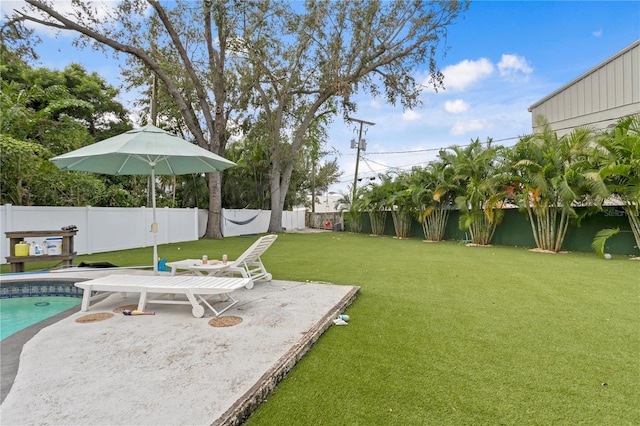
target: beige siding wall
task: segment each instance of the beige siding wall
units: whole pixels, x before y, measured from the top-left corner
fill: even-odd
[[[601,129],[615,122],[621,117],[640,112],[640,40],[530,107],[529,111],[532,113],[532,130],[536,131],[536,116],[543,115],[559,136],[570,132],[573,128],[585,125],[589,125]]]

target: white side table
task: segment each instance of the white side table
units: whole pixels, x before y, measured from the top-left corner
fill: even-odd
[[[215,263],[211,261],[204,265],[200,259],[188,259],[174,262],[168,262],[165,264],[171,268],[171,275],[175,275],[179,269],[184,270],[188,270],[194,274],[203,276],[208,275],[215,275],[224,270],[231,264],[227,263],[225,264],[221,262]]]

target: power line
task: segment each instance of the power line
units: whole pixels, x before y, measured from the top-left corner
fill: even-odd
[[[446,147],[432,148],[417,149],[413,150],[397,151],[373,152],[367,152],[367,155],[376,155],[399,154],[408,154],[424,152],[431,152],[444,150],[448,149],[453,146],[462,147],[470,146],[472,144],[468,143],[469,144],[451,144]],[[483,142],[480,143],[484,144],[507,141],[510,140],[518,139],[521,137],[511,137]],[[355,155],[353,154],[344,154],[347,155]]]
[[[441,151],[453,146],[462,147],[466,147],[470,145],[470,143],[465,144],[450,144],[446,147],[417,149],[413,150],[377,152],[368,152],[367,155],[381,155],[404,154],[410,154],[415,153]],[[606,119],[593,121],[576,126],[572,126],[555,129],[552,130],[558,133],[558,131],[574,129],[578,127],[585,127],[618,120],[614,118]],[[520,136],[515,136],[491,140],[491,143],[494,143],[521,139],[522,135]],[[486,144],[490,141],[482,142],[482,144]]]
[[[417,153],[422,152],[439,151],[447,149],[452,146],[463,147],[469,146],[472,144],[464,144],[460,145],[454,144],[455,145],[450,145],[446,148],[429,148],[413,150],[399,151],[377,152],[369,152],[368,155],[398,154]],[[486,144],[490,143],[501,142],[510,140],[519,139],[519,137],[510,137],[501,139],[482,142],[482,144]]]

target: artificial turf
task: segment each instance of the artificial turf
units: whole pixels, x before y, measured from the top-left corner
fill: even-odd
[[[247,424],[251,425],[300,424],[346,425],[469,424],[640,424],[639,403],[640,355],[640,263],[621,256],[607,262],[590,253],[544,254],[520,248],[494,247],[465,247],[454,242],[436,243],[335,233],[311,236],[286,235],[277,242],[287,259],[280,259],[274,244],[270,265],[275,277],[287,276],[297,280],[307,279],[362,286],[361,294],[347,312],[352,317],[349,326],[331,328]]]

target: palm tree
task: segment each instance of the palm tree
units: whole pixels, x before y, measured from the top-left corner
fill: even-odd
[[[202,209],[207,209],[209,201],[209,192],[207,184],[207,179],[201,174],[190,174],[186,175],[181,175],[176,177],[176,194],[179,202],[178,205],[183,208],[188,207],[196,207]]]
[[[359,203],[363,211],[367,211],[370,218],[372,234],[375,235],[380,236],[384,235],[385,226],[388,209],[388,196],[389,190],[386,186],[388,185],[385,175],[379,175],[382,182],[379,186],[374,183],[368,184],[363,192],[363,196]]]
[[[455,202],[460,211],[459,226],[461,230],[468,230],[473,244],[482,245],[489,245],[496,227],[500,222],[504,214],[500,208],[504,194],[500,190],[498,160],[499,149],[491,146],[490,138],[484,148],[477,138],[464,148],[456,146],[451,147],[439,154],[448,167],[452,168],[452,182],[459,187],[459,194],[456,198]]]
[[[344,215],[345,223],[349,223],[350,232],[355,233],[360,233],[362,230],[362,224],[363,220],[360,200],[362,200],[364,188],[356,188],[356,200],[351,199],[353,192],[349,186],[346,193],[341,193],[341,197],[337,201],[338,211]]]
[[[263,135],[255,136],[251,133],[251,136],[228,146],[224,156],[237,164],[224,174],[222,185],[222,205],[226,208],[240,208],[269,209],[269,187],[270,183],[269,176],[270,165],[268,149],[268,144]]]
[[[412,171],[409,182],[410,191],[416,210],[417,221],[422,225],[424,236],[427,241],[443,241],[447,221],[456,196],[456,187],[452,181],[453,169],[447,166],[445,162],[441,160],[429,163],[424,169],[416,168]]]
[[[386,202],[387,208],[391,210],[391,215],[393,220],[395,233],[397,238],[408,238],[410,230],[412,217],[415,215],[415,208],[413,203],[409,186],[409,175],[406,173],[398,173],[394,180],[388,175],[381,177],[385,183],[383,186],[387,194]]]
[[[621,203],[629,221],[636,243],[636,247],[640,248],[640,113],[619,120],[613,128],[599,136],[596,141],[597,145],[594,155],[597,171],[597,177],[601,179],[606,189],[606,195],[608,199],[614,199]],[[620,231],[619,228],[602,230],[598,233],[592,244],[594,248],[600,255],[604,255],[604,248],[606,240]]]
[[[570,221],[580,219],[575,209],[576,205],[586,205],[590,196],[598,191],[594,188],[597,184],[589,175],[589,153],[592,148],[593,132],[587,128],[579,128],[559,138],[542,117],[537,120],[543,128],[543,132],[522,137],[509,153],[511,169],[514,173],[512,180],[518,183],[516,190],[513,194],[515,200],[519,207],[527,212],[536,245],[540,249],[555,252],[560,251]]]

